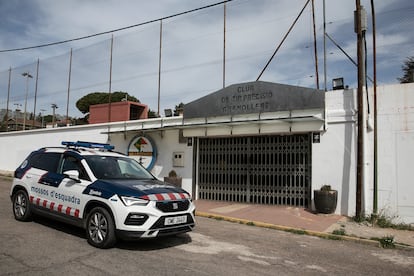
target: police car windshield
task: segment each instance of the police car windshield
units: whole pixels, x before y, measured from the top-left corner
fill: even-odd
[[[155,178],[136,161],[130,158],[109,156],[85,156],[86,161],[97,179],[153,179]]]

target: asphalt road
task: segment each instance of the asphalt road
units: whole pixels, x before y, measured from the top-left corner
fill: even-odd
[[[37,217],[33,222],[22,223],[14,220],[9,194],[10,180],[0,178],[0,275],[215,275],[388,275],[414,275],[414,251],[385,249],[352,242],[328,240],[307,236],[204,218],[197,218],[197,226],[194,232],[174,237],[134,242],[119,242],[115,248],[104,250],[94,248],[87,244],[83,229],[78,228]]]

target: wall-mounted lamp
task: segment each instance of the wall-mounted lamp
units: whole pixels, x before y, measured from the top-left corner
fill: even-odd
[[[165,116],[166,117],[172,117],[172,110],[170,109],[166,109],[164,110]]]
[[[344,79],[342,78],[336,78],[332,80],[332,86],[333,90],[337,90],[344,89]]]

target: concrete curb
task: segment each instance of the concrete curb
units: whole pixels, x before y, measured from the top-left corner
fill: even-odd
[[[205,212],[196,211],[196,216],[208,218],[242,224],[272,229],[282,231],[298,234],[305,235],[314,236],[326,239],[337,240],[350,241],[369,245],[379,247],[381,248],[381,244],[380,241],[363,238],[344,235],[337,235],[329,233],[314,231],[279,225],[243,219],[225,216],[211,213]],[[399,249],[403,249],[414,250],[414,247],[407,245],[395,244],[395,248]]]
[[[225,216],[211,213],[205,212],[196,211],[196,216],[215,219],[218,220],[222,220],[230,222],[266,228],[282,231],[298,234],[320,237],[325,239],[338,240],[350,241],[360,243],[381,247],[381,243],[376,240],[344,235],[337,235],[329,233],[308,230],[285,226],[255,221]],[[410,250],[414,250],[414,246],[395,243],[395,248],[400,249]],[[0,178],[8,180],[13,180],[12,176],[0,173]]]

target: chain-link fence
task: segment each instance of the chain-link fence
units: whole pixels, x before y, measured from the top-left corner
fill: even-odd
[[[301,8],[303,1],[294,2],[298,9],[287,12],[278,10],[277,1],[265,0],[254,6],[248,5],[252,1],[236,1],[228,3],[225,16],[222,5],[164,20],[160,20],[110,35],[100,36],[102,40],[85,47],[75,48],[76,44],[67,44],[64,54],[40,60],[34,58],[33,62],[23,66],[11,67],[0,72],[0,121],[4,121],[1,130],[5,132],[4,120],[10,123],[8,130],[43,127],[54,118],[65,125],[82,123],[75,118],[85,117],[76,107],[77,100],[92,92],[107,92],[123,91],[139,99],[141,103],[148,105],[151,110],[162,114],[165,108],[172,108],[182,102],[186,103],[218,90],[227,85],[255,80]],[[262,80],[315,88],[315,60],[313,44],[312,11],[310,4],[276,57],[263,76]],[[328,80],[347,74],[352,76],[345,80],[349,85],[355,83],[356,75],[356,67],[328,40]],[[335,26],[329,25],[328,29],[342,46],[356,45],[352,25],[342,17]],[[412,44],[399,41],[397,45],[379,41],[380,56],[395,47],[412,50]],[[316,12],[320,19],[316,23],[320,69],[323,56],[320,12]],[[387,16],[399,14],[397,9],[383,14]],[[275,13],[263,13],[264,9],[274,9]],[[351,10],[348,15],[348,19],[354,17]],[[322,69],[319,74],[322,83]],[[335,22],[329,15],[328,20]],[[347,42],[340,40],[341,35]],[[407,20],[412,23],[413,19]]]

